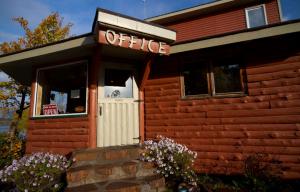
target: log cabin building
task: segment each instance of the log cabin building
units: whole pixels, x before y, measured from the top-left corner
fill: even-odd
[[[285,178],[300,178],[300,20],[283,21],[279,0],[220,0],[143,20],[140,20],[101,9],[97,9],[91,33],[38,47],[0,56],[0,68],[21,83],[31,86],[32,92],[29,125],[26,152],[48,151],[65,154],[79,148],[93,148],[97,147],[134,144],[161,135],[172,138],[198,152],[197,169],[202,172],[228,174],[240,173],[243,167],[243,162],[247,156],[257,153],[267,154],[269,161],[279,161],[288,168],[282,173]]]

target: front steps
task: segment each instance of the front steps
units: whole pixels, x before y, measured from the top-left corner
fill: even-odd
[[[155,169],[151,163],[143,162],[138,160],[141,152],[141,149],[136,145],[129,146],[121,146],[92,149],[78,150],[72,153],[72,158],[75,158],[75,162],[67,172],[67,176],[68,186],[66,190],[68,192],[84,192],[94,192],[98,191],[109,192],[139,192],[164,191],[164,178],[155,173]]]

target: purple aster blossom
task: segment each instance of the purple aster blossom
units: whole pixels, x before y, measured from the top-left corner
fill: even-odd
[[[37,186],[40,186],[55,180],[70,166],[70,163],[64,156],[55,154],[46,153],[38,152],[39,153],[34,153],[30,155],[27,155],[18,160],[13,160],[12,165],[8,166],[2,170],[0,170],[0,182],[15,182],[17,189],[19,185],[21,190],[21,188],[25,191],[35,191]],[[57,187],[59,187],[59,183],[55,183]],[[18,180],[14,179],[18,178]]]
[[[169,177],[170,175],[174,175],[179,176],[185,179],[188,183],[194,181],[193,177],[195,175],[191,167],[193,166],[194,161],[197,157],[197,153],[190,150],[184,145],[176,143],[174,140],[162,136],[158,136],[159,140],[158,143],[152,140],[144,141],[145,151],[142,155],[141,159],[144,161],[153,162],[157,167],[157,172],[165,177]]]

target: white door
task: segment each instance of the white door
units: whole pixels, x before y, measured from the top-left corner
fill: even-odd
[[[98,92],[98,113],[97,136],[97,147],[123,145],[127,145],[139,143],[139,114],[138,91],[135,72],[132,66],[124,64],[105,63],[105,64],[100,70],[100,74]]]

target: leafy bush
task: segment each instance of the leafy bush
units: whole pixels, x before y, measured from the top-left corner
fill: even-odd
[[[50,191],[59,191],[63,186],[62,177],[66,170],[70,166],[70,162],[63,156],[54,154],[46,153],[33,153],[35,154],[25,156],[19,160],[13,160],[12,164],[4,169],[0,171],[0,178],[1,182],[6,183],[14,183],[19,191],[29,192]]]
[[[9,134],[5,133],[1,133],[0,136],[0,169],[6,166],[11,164],[13,159],[19,159],[23,156],[25,149],[25,139],[24,137],[16,136],[10,136]]]
[[[281,163],[278,161],[273,160],[273,167],[271,167],[271,163],[266,163],[266,155],[260,154],[255,154],[247,157],[244,163],[244,175],[246,180],[245,183],[246,187],[252,189],[248,191],[252,191],[254,192],[259,191],[274,191],[277,187],[279,177],[282,173],[281,169],[284,169],[279,164]]]
[[[287,186],[293,188],[292,184],[291,187],[286,181],[280,180],[280,176],[282,172],[283,167],[281,166],[279,161],[274,159],[270,162],[266,159],[266,155],[260,154],[254,154],[247,157],[244,162],[244,171],[243,175],[199,175],[197,181],[199,187],[205,191],[210,191],[208,192],[217,191],[232,191],[239,192],[237,191],[246,192],[273,192],[286,191]]]
[[[167,181],[174,180],[178,183],[184,182],[190,184],[195,184],[196,175],[194,171],[192,166],[194,161],[197,156],[197,153],[190,150],[184,145],[178,144],[174,140],[161,136],[159,136],[160,141],[156,142],[152,140],[145,141],[145,151],[142,155],[142,160],[149,162],[153,162],[157,167],[157,172],[165,177]]]

